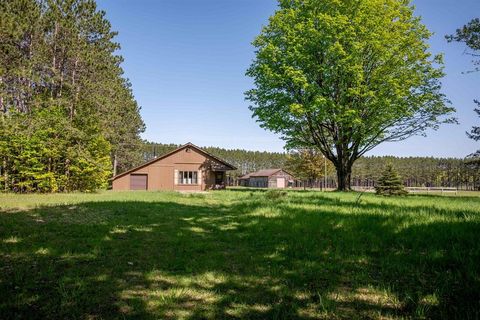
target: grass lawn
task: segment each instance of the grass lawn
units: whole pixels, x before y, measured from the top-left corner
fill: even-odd
[[[220,319],[224,318],[291,319],[373,318],[378,319],[420,318],[475,319],[480,318],[480,197],[444,196],[412,196],[396,199],[378,197],[372,194],[349,194],[291,191],[280,197],[268,192],[245,189],[186,195],[174,193],[146,192],[104,192],[96,194],[14,195],[0,194],[0,319],[25,318],[99,319],[135,318],[140,319]]]

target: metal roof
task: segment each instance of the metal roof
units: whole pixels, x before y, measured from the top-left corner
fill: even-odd
[[[269,177],[280,171],[283,171],[291,175],[291,174],[286,171],[282,169],[276,168],[278,169],[265,169],[250,173],[247,174],[240,177],[238,178],[241,179],[247,179],[251,177]]]
[[[261,170],[254,172],[250,174],[250,177],[268,177],[282,170],[283,169],[265,169]]]
[[[244,179],[248,179],[249,178],[251,174],[250,173],[243,175],[237,178],[240,180]]]

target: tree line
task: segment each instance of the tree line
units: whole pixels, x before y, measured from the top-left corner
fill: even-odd
[[[406,187],[454,187],[465,190],[480,190],[480,168],[479,164],[468,159],[450,158],[375,156],[364,156],[357,160],[352,169],[352,185],[362,187],[375,187],[381,177],[382,173],[390,163],[400,175]],[[288,152],[262,152],[237,149],[232,150],[215,147],[205,147],[204,150],[224,160],[237,167],[237,170],[228,173],[231,179],[232,184],[235,184],[239,176],[262,169],[283,168],[290,172],[298,179],[299,185],[309,187],[323,187],[325,174],[325,164],[327,175],[327,186],[333,188],[337,187],[335,167],[329,160],[325,161],[320,151],[308,150],[299,150]],[[146,142],[143,145],[143,159],[147,161],[178,148],[181,145]]]
[[[382,172],[390,163],[394,167],[401,177],[406,187],[453,187],[464,190],[480,190],[480,167],[477,163],[473,162],[468,159],[423,157],[413,157],[371,156],[358,159],[353,168],[352,182],[354,186],[371,187],[375,187],[380,178]]]
[[[117,158],[119,169],[124,170],[142,161],[140,150],[142,145],[139,134],[145,129],[139,113],[139,107],[134,99],[129,81],[124,78],[121,64],[123,59],[117,52],[121,46],[114,40],[117,33],[111,30],[111,26],[103,11],[97,10],[95,0],[1,0],[0,8],[0,189],[7,191],[30,192],[46,192],[81,190],[86,191],[106,187],[112,172],[113,158]]]

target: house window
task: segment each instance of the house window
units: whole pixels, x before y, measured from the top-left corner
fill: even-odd
[[[198,184],[198,172],[196,171],[179,171],[178,178],[178,184]]]

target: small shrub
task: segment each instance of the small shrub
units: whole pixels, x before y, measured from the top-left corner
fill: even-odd
[[[400,177],[395,169],[392,164],[387,164],[386,168],[381,177],[376,187],[375,188],[378,195],[394,196],[395,195],[405,195],[408,193],[405,189],[402,181]]]

